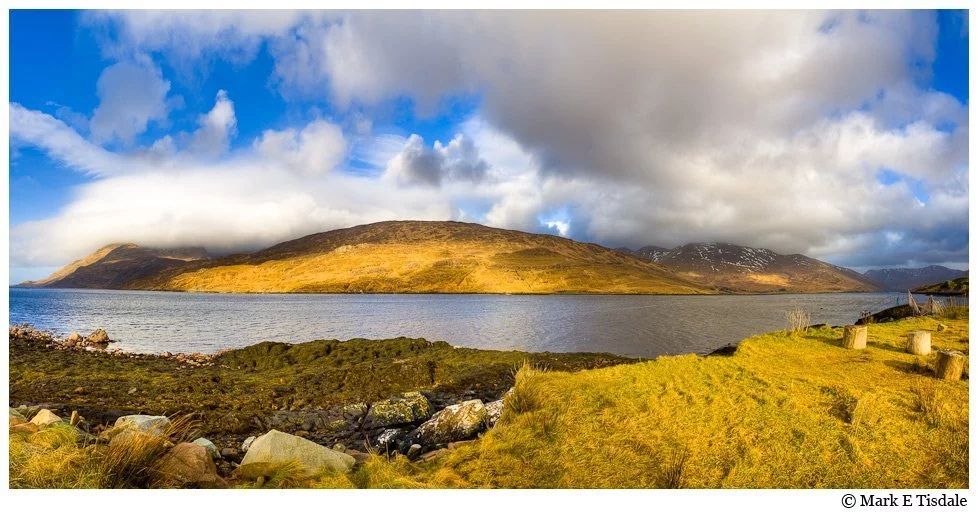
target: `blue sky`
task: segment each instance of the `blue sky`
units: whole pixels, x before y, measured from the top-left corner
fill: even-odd
[[[129,241],[156,246],[203,245],[216,253],[252,249],[308,233],[390,218],[454,219],[537,232],[549,232],[613,246],[723,241],[805,254],[858,268],[931,264],[967,265],[968,26],[963,12],[597,13],[556,18],[547,13],[416,13],[96,12],[15,10],[10,13],[11,191],[11,282],[36,278],[109,242]],[[527,28],[541,24],[552,28],[546,35]]]

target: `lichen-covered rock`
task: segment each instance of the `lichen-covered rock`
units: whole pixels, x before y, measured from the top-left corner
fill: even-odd
[[[355,421],[366,415],[368,411],[368,405],[364,403],[357,403],[344,406],[341,411],[343,417],[348,420]]]
[[[420,444],[426,448],[473,438],[486,427],[487,413],[486,407],[481,400],[470,400],[447,407],[439,412],[412,432],[401,444],[402,451],[408,449],[411,444]]]
[[[385,450],[395,448],[402,437],[403,438],[406,432],[401,429],[385,429],[377,438],[376,442],[378,449]]]
[[[169,486],[224,487],[223,482],[217,474],[217,469],[210,455],[205,447],[194,443],[179,443],[168,451],[160,460],[159,470],[163,484]]]
[[[268,476],[267,472],[274,469],[277,465],[291,461],[299,463],[308,475],[312,475],[325,469],[345,473],[353,468],[355,459],[349,455],[335,451],[303,438],[280,432],[276,430],[272,430],[258,438],[252,443],[241,463],[239,470],[245,478],[256,478],[260,476]]]
[[[207,452],[213,459],[217,459],[221,458],[221,454],[215,444],[209,440],[205,438],[197,438],[192,443],[199,446],[203,447]]]
[[[32,418],[31,423],[41,428],[49,427],[58,424],[64,423],[63,419],[48,409],[42,409]]]
[[[503,414],[504,406],[504,400],[502,399],[485,404],[487,416],[485,421],[490,428],[495,425]]]
[[[430,404],[424,396],[417,392],[409,392],[401,395],[401,397],[377,402],[371,405],[363,422],[373,428],[409,424],[430,418]]]
[[[116,422],[113,430],[118,433],[127,430],[134,430],[154,434],[163,434],[170,427],[171,423],[169,419],[165,416],[137,415],[120,416]]]

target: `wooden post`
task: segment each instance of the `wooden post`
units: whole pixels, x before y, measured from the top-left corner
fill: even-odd
[[[866,326],[846,325],[844,328],[843,338],[842,343],[844,348],[859,350],[866,348],[868,330]]]
[[[936,363],[935,372],[936,377],[940,379],[954,381],[960,380],[963,372],[965,357],[962,352],[950,350],[942,350],[938,352],[938,358]]]
[[[907,334],[907,341],[906,352],[916,355],[926,355],[930,353],[931,349],[931,334],[927,331],[912,331]]]

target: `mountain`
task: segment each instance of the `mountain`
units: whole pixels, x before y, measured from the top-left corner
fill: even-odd
[[[706,286],[728,291],[759,293],[774,292],[798,293],[876,291],[880,289],[879,284],[852,270],[826,263],[800,254],[784,255],[765,249],[758,249],[726,243],[692,243],[671,249],[649,246],[630,252],[675,271],[683,277]]]
[[[135,244],[126,244],[112,244],[104,247],[86,257],[68,265],[42,280],[25,282],[20,286],[72,288],[92,288],[109,289],[122,288],[132,280],[156,274],[169,268],[180,267],[188,262],[202,260],[209,257],[203,248],[183,248],[160,250],[139,247]]]
[[[84,287],[213,292],[531,293],[614,293],[681,294],[716,293],[707,287],[693,283],[658,265],[600,246],[548,235],[539,235],[456,222],[389,221],[320,233],[285,242],[257,252],[212,259],[179,260],[131,244],[111,246],[70,265],[44,280],[24,285],[54,287]]]
[[[967,276],[968,272],[937,265],[932,265],[927,267],[917,268],[906,268],[872,269],[865,272],[866,276],[882,284],[888,290],[894,290],[905,291],[914,288]]]

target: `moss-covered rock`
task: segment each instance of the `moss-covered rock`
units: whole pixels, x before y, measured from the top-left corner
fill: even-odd
[[[365,423],[372,428],[409,424],[424,420],[430,417],[431,413],[429,401],[418,392],[403,393],[399,398],[384,400],[371,405],[366,415]]]

